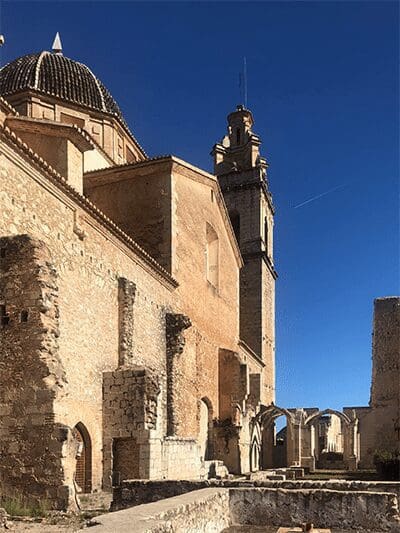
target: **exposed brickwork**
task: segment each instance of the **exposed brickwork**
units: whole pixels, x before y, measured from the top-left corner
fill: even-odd
[[[118,279],[118,292],[119,314],[119,365],[123,366],[132,362],[133,358],[133,339],[134,323],[133,325],[134,316],[133,307],[135,299],[136,289],[136,284],[122,277]]]
[[[394,297],[392,298],[380,298],[375,300],[374,311],[373,346],[373,366],[371,390],[371,398],[370,405],[373,407],[381,407],[395,403],[400,407],[400,381],[399,377],[400,363],[400,298]]]
[[[0,457],[1,488],[3,495],[12,492],[11,487],[34,498],[45,498],[61,508],[65,503],[61,488],[63,484],[62,449],[67,437],[64,428],[55,422],[54,403],[56,396],[63,394],[66,384],[65,372],[59,357],[59,316],[57,276],[45,244],[23,234],[22,236],[0,238],[0,302],[3,310],[0,327],[1,346],[0,359],[0,426],[1,432]]]
[[[179,434],[179,414],[177,411],[179,408],[180,387],[182,378],[182,365],[179,357],[183,352],[185,344],[185,338],[182,332],[191,326],[190,319],[184,315],[178,314],[167,313],[166,318],[166,344],[167,366],[167,415],[168,419],[167,426],[167,435],[171,436]]]

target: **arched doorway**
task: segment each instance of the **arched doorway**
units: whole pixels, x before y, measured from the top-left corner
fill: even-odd
[[[250,471],[253,472],[260,470],[261,463],[260,459],[261,445],[261,432],[259,423],[255,419],[252,424],[251,434],[250,457]]]
[[[212,434],[213,424],[213,412],[212,405],[209,399],[203,396],[199,403],[199,439],[198,439],[201,449],[201,454],[204,460],[211,460],[213,456]]]
[[[80,422],[73,428],[72,432],[76,442],[77,453],[76,454],[75,482],[79,492],[86,493],[90,493],[92,489],[92,449],[90,436],[85,426]]]

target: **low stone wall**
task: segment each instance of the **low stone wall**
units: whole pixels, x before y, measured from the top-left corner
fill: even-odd
[[[131,480],[123,481],[121,485],[113,490],[112,510],[123,509],[168,498],[204,488],[250,488],[255,487],[260,488],[303,489],[344,491],[349,492],[357,491],[378,492],[387,492],[395,494],[400,502],[400,482],[370,482],[337,480],[327,481],[317,481],[297,480],[277,481],[221,480],[212,480]]]
[[[224,489],[203,489],[190,494],[186,494],[157,502],[99,516],[92,520],[93,527],[89,529],[95,533],[109,533],[113,531],[120,533],[129,532],[146,533],[219,533],[230,525],[229,510],[229,498],[228,491]]]
[[[242,526],[297,526],[310,520],[318,528],[330,528],[335,530],[377,533],[400,533],[400,518],[396,494],[385,492],[333,490],[327,489],[309,489],[255,488],[247,485],[246,487],[212,488],[198,490],[149,504],[141,505],[94,518],[98,525],[93,527],[93,533],[101,533],[110,531],[144,533],[219,533],[231,525]],[[176,482],[174,490],[184,490],[195,486],[189,482]],[[147,488],[155,488],[154,483],[149,482]],[[229,482],[220,481],[221,485]]]
[[[231,520],[234,525],[254,525],[295,526],[307,521],[313,522],[316,527],[327,528],[354,529],[365,532],[400,532],[400,518],[398,513],[397,498],[394,494],[383,492],[349,492],[345,491],[300,489],[295,490],[260,488],[231,488],[229,492],[229,508]]]

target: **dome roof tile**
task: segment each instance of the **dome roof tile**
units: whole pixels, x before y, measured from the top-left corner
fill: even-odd
[[[0,95],[4,97],[26,90],[32,90],[51,95],[69,102],[95,110],[111,114],[117,117],[126,125],[120,108],[108,90],[86,65],[68,58],[61,54],[44,51],[40,53],[25,55],[14,60],[0,69]]]

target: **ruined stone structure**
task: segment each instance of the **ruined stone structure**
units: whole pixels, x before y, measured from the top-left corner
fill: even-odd
[[[220,468],[222,460],[231,472],[241,473],[260,468],[261,432],[255,418],[262,404],[274,400],[274,285],[276,276],[272,257],[273,207],[265,173],[266,163],[259,153],[260,139],[251,131],[253,120],[250,112],[240,107],[229,116],[229,136],[214,148],[217,177],[173,156],[149,158],[129,129],[115,100],[87,66],[65,57],[57,45],[56,50],[23,56],[0,69],[0,424],[0,489],[3,494],[21,493],[61,509],[74,505],[76,493],[107,489],[125,479],[203,479]]]
[[[370,402],[368,407],[355,407],[345,408],[344,412],[354,411],[359,420],[359,442],[361,466],[372,467],[374,451],[386,451],[391,452],[400,451],[400,297],[375,298],[374,307],[373,338],[372,347],[372,377]]]
[[[400,446],[400,297],[385,297],[376,299],[374,303],[372,358],[373,363],[370,406],[360,407],[345,407],[342,412],[329,409],[321,411],[317,408],[284,409],[274,405],[262,406],[255,419],[260,425],[262,436],[262,447],[261,468],[269,468],[297,465],[313,470],[318,466],[327,468],[326,455],[333,452],[338,454],[331,464],[332,468],[346,468],[352,470],[359,468],[372,468],[375,452],[400,452]],[[275,420],[281,416],[285,416],[287,424],[280,440],[276,439]]]

